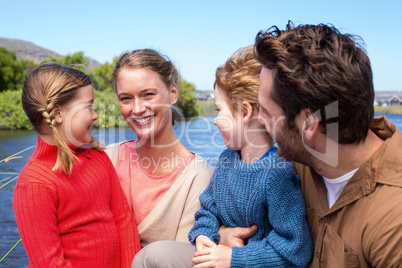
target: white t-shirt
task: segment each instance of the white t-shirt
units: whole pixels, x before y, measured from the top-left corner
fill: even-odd
[[[349,180],[355,174],[358,169],[358,168],[338,178],[334,179],[329,179],[325,177],[323,177],[327,190],[327,195],[328,207],[331,208],[338,198]]]

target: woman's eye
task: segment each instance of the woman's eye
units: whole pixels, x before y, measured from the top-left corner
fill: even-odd
[[[129,97],[122,97],[121,96],[120,101],[126,101],[130,99]]]
[[[143,95],[146,97],[150,97],[156,95],[156,94],[152,92],[148,92]]]

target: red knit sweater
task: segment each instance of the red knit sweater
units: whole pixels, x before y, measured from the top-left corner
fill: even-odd
[[[51,171],[57,159],[57,147],[49,145],[38,138],[37,148],[20,174],[14,192],[13,204],[17,223],[24,246],[30,260],[29,267],[131,267],[131,263],[134,256],[140,249],[139,236],[131,213],[112,164],[106,154],[93,149],[73,148],[79,161],[75,160],[71,175]]]

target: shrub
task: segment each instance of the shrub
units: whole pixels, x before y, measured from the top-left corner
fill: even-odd
[[[21,96],[22,90],[5,91],[0,93],[0,129],[12,129],[10,130],[19,129],[34,129],[30,124],[29,120],[24,111],[21,104]]]
[[[111,128],[116,127],[127,126],[121,114],[117,97],[115,93],[110,91],[106,91],[102,92],[98,91],[95,91],[95,99],[94,104],[95,110],[98,114],[99,118],[94,124],[95,127],[104,128]]]

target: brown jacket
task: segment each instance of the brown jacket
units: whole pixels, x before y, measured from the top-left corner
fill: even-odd
[[[315,251],[310,267],[402,267],[402,135],[399,129],[384,117],[374,118],[371,130],[384,139],[385,141],[369,160],[364,163],[350,180],[333,206],[329,210],[326,195],[327,191],[323,179],[312,168],[299,164],[294,164],[295,172],[300,175],[305,199],[307,216],[311,228]]]

